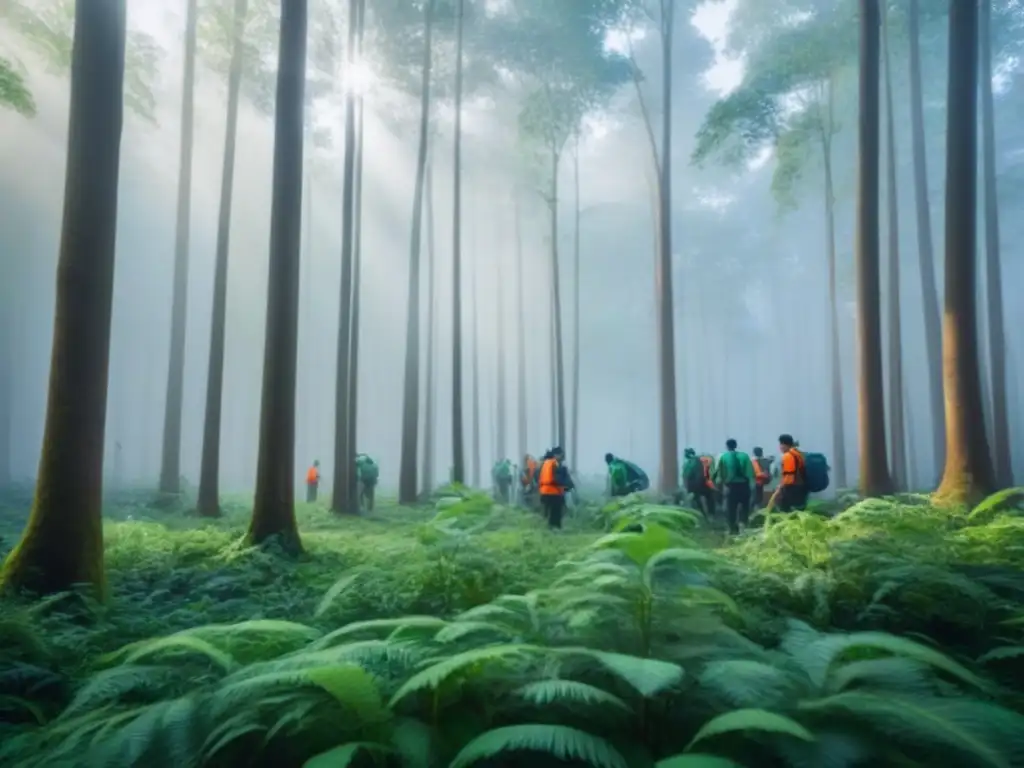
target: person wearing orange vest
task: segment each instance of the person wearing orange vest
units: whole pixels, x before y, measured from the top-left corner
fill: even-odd
[[[565,505],[565,494],[567,490],[572,490],[573,486],[569,473],[564,464],[564,452],[560,447],[556,447],[547,453],[540,467],[538,478],[538,489],[542,505],[547,517],[549,528],[553,530],[561,529]]]
[[[780,484],[768,504],[768,509],[776,508],[780,511],[785,512],[804,509],[806,505],[808,496],[805,479],[806,469],[805,459],[792,436],[788,434],[781,434],[779,438],[779,446],[782,457],[781,463]]]
[[[313,503],[317,501],[318,489],[320,480],[319,461],[315,460],[307,472],[306,481],[307,494],[306,499],[307,503]]]
[[[523,460],[522,469],[520,477],[520,488],[522,503],[527,506],[531,506],[532,500],[536,491],[536,482],[538,474],[539,465],[536,459],[530,454],[525,454]]]
[[[764,506],[765,489],[771,481],[771,473],[772,457],[764,457],[762,447],[754,447],[752,452],[753,456],[752,461],[755,472],[755,483],[752,501],[752,508],[756,509]]]

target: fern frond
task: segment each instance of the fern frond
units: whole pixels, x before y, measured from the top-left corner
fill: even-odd
[[[708,738],[722,735],[749,732],[769,733],[789,736],[804,741],[811,742],[815,741],[815,736],[801,724],[792,719],[776,713],[761,709],[740,709],[728,712],[718,716],[706,723],[691,740],[688,749],[695,744]]]
[[[425,689],[436,689],[454,675],[473,667],[506,663],[512,659],[525,657],[529,655],[541,655],[548,652],[546,648],[522,644],[498,645],[468,650],[454,656],[447,657],[433,663],[408,679],[393,696],[389,706],[394,707],[407,696]]]
[[[542,753],[564,761],[578,761],[597,768],[628,768],[626,761],[612,745],[603,739],[573,728],[557,725],[529,724],[503,727],[487,731],[466,744],[453,760],[448,768],[467,768],[482,760],[512,751],[526,751]]]
[[[116,662],[135,664],[147,658],[165,656],[177,657],[190,655],[204,659],[225,672],[230,672],[238,666],[234,658],[208,641],[194,635],[192,629],[186,631],[133,643],[101,658],[100,663],[105,664]]]
[[[573,680],[559,679],[550,679],[533,682],[523,686],[515,691],[517,695],[538,706],[546,706],[557,703],[568,704],[580,704],[593,706],[608,705],[626,712],[632,712],[631,707],[619,697],[593,685]]]
[[[656,763],[655,768],[744,768],[740,764],[719,756],[692,753],[694,754],[682,754],[660,760]]]
[[[117,703],[129,695],[153,695],[166,690],[176,677],[175,669],[169,666],[155,666],[131,664],[125,664],[106,670],[102,670],[91,676],[79,690],[60,716],[65,719],[74,717],[101,706]]]
[[[777,665],[746,659],[729,659],[709,662],[697,678],[700,685],[714,692],[734,706],[774,708],[790,700],[809,685],[809,681]]]
[[[389,635],[400,629],[407,627],[414,627],[437,632],[449,622],[444,619],[433,616],[406,616],[404,617],[375,619],[353,622],[344,626],[325,635],[311,645],[313,649],[329,647],[338,641],[363,633],[382,635]]]
[[[369,742],[354,742],[335,747],[308,760],[303,764],[303,768],[349,768],[360,754],[364,752],[378,753],[391,751],[387,746]]]

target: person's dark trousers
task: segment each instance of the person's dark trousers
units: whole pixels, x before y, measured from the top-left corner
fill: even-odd
[[[542,494],[541,499],[542,505],[546,513],[549,528],[558,529],[562,529],[562,522],[565,506],[565,497],[561,494]]]
[[[307,503],[313,503],[317,501],[318,491],[318,483],[307,483],[307,490],[306,499]]]
[[[801,485],[792,484],[782,486],[779,497],[777,507],[779,511],[788,513],[797,510],[803,510],[806,506],[808,495],[805,488]]]
[[[756,484],[753,493],[751,505],[754,508],[764,508],[765,485],[761,484]]]
[[[739,532],[739,524],[747,525],[749,518],[751,490],[749,484],[744,483],[729,483],[725,489],[725,507],[727,522],[731,533],[735,534]]]
[[[510,481],[498,481],[498,493],[499,501],[503,504],[508,504],[509,502]]]
[[[375,483],[361,483],[361,503],[365,505],[367,511],[372,511],[374,508],[375,490]]]
[[[715,516],[716,508],[713,491],[706,487],[693,493],[695,507],[702,512],[707,521],[711,522]]]

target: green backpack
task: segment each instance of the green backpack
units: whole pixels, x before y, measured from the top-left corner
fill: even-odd
[[[822,492],[829,487],[829,473],[830,469],[826,457],[820,453],[804,453],[804,481],[806,490],[812,493]]]
[[[379,474],[379,468],[376,462],[367,456],[359,466],[359,477],[362,482],[367,483],[374,483],[378,480]]]

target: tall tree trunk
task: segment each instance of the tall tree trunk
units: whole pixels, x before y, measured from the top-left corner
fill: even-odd
[[[434,453],[436,448],[435,427],[436,408],[435,367],[436,298],[435,294],[436,250],[435,234],[436,224],[434,217],[433,192],[433,162],[428,160],[425,195],[425,214],[428,231],[427,238],[427,332],[425,386],[425,407],[423,455],[421,486],[424,492],[428,493],[433,490],[435,479]]]
[[[888,468],[882,355],[881,324],[879,168],[880,164],[880,0],[860,0],[860,103],[858,127],[858,190],[856,246],[858,349],[858,430],[860,461],[860,491],[863,496],[878,496],[891,492],[892,485]]]
[[[659,489],[664,494],[674,493],[678,487],[678,424],[676,386],[672,262],[672,127],[673,82],[672,71],[675,11],[672,0],[661,0],[662,86],[662,149],[659,173],[659,243],[658,264],[655,274],[657,292],[660,408],[660,440]]]
[[[456,63],[454,105],[455,111],[453,147],[453,344],[452,407],[452,441],[453,459],[451,482],[458,484],[465,483],[465,462],[463,410],[461,286],[461,164],[461,127],[462,123],[464,0],[458,0],[457,17]]]
[[[837,488],[847,488],[847,474],[843,394],[840,349],[837,286],[834,183],[832,164],[832,136],[834,132],[833,110],[834,106],[834,86],[829,82],[827,97],[827,125],[823,134],[826,231],[828,256],[828,273],[830,310],[832,418],[833,436],[833,466]]]
[[[895,122],[891,60],[888,23],[888,11],[884,9],[882,19],[883,46],[885,58],[885,80],[887,155],[888,250],[888,297],[889,409],[891,460],[893,485],[897,490],[907,489],[909,480],[907,462],[907,440],[905,430],[905,415],[901,344],[902,336],[899,231],[898,174],[896,156]]]
[[[267,312],[261,412],[256,488],[249,538],[256,545],[275,537],[284,551],[294,553],[302,551],[295,517],[294,476],[299,277],[302,218],[303,122],[308,10],[306,0],[290,0],[281,7],[279,62],[277,80]]]
[[[411,237],[403,403],[403,414],[399,490],[399,503],[414,504],[417,496],[417,455],[419,419],[419,354],[420,296],[420,257],[422,233],[423,205],[429,134],[433,14],[434,0],[429,0],[425,5],[425,31],[418,156],[413,206],[412,233]],[[459,8],[459,24],[461,29],[462,12]]]
[[[71,69],[70,108],[64,206],[56,290],[56,306],[46,419],[34,503],[23,536],[2,567],[3,588],[54,594],[87,583],[99,598],[105,594],[102,523],[102,478],[116,234],[120,144],[123,121],[123,92],[126,26],[124,0],[76,2]]]
[[[979,416],[983,411],[977,342],[976,287],[976,211],[978,44],[978,7],[976,3],[951,2],[949,16],[949,43],[946,160],[945,299],[943,333],[943,362],[946,428],[946,460],[942,480],[936,494],[938,498],[954,503],[972,502],[992,491],[994,484],[991,457],[984,422]]]
[[[479,304],[478,299],[479,287],[480,251],[478,242],[472,238],[473,258],[471,281],[471,309],[472,315],[471,338],[471,365],[472,387],[471,393],[472,423],[471,435],[473,459],[472,487],[480,488],[483,475],[481,445],[479,342]]]
[[[573,362],[572,429],[570,454],[572,458],[572,467],[579,468],[579,452],[580,376],[581,355],[580,344],[580,259],[581,246],[580,242],[581,228],[579,154],[579,133],[575,138],[574,157],[574,215],[573,304],[574,318],[573,331],[574,335],[573,344],[574,355]]]
[[[556,443],[560,443],[558,427],[558,373],[557,354],[556,317],[560,314],[554,296],[554,289],[552,285],[550,307],[550,318],[549,349],[550,357],[549,361],[550,371],[550,437]]]
[[[989,334],[989,358],[991,377],[992,448],[994,463],[994,481],[998,487],[1009,487],[1013,480],[1007,397],[1007,383],[1004,305],[1002,289],[1000,231],[996,171],[996,149],[991,40],[991,0],[980,0],[979,5],[980,58],[981,70],[981,121],[982,125],[987,304],[987,314]]]
[[[494,437],[497,461],[508,459],[507,433],[507,356],[505,326],[505,305],[504,262],[507,257],[506,252],[499,248],[496,255],[496,352],[497,356],[496,377],[496,421]]]
[[[351,305],[351,326],[347,426],[348,431],[346,452],[350,458],[347,469],[348,475],[346,483],[349,494],[348,506],[352,509],[359,509],[357,468],[354,460],[357,454],[360,326],[362,244],[362,218],[363,174],[365,147],[364,121],[365,99],[361,92],[357,97],[356,152],[356,165],[354,173],[353,228],[353,271]],[[358,58],[362,62],[365,25],[365,0],[359,0],[357,50]]]
[[[561,282],[560,277],[558,236],[559,238],[558,215],[559,203],[558,190],[559,172],[561,153],[559,149],[552,147],[550,156],[551,168],[549,208],[550,212],[550,240],[552,295],[554,362],[553,378],[554,382],[555,433],[554,438],[559,447],[565,447],[567,439],[565,398],[564,353],[564,338],[562,320]],[[575,457],[571,457],[570,462],[575,461]]]
[[[179,170],[169,362],[165,407],[160,482],[160,492],[176,494],[180,492],[180,472],[185,342],[187,315],[188,267],[190,240],[191,194],[194,117],[194,91],[197,26],[197,0],[187,0],[184,65],[181,119]]]
[[[229,72],[227,116],[220,196],[213,290],[213,299],[201,466],[197,508],[200,515],[210,517],[219,515],[220,468],[226,323],[227,283],[239,104],[244,61],[244,49],[242,42],[248,10],[248,0],[235,0],[233,27],[232,55]]]
[[[12,414],[13,404],[13,377],[11,373],[13,367],[11,363],[12,354],[9,338],[9,322],[0,318],[0,349],[0,489],[10,484],[12,480],[11,452]]]
[[[516,284],[517,356],[517,412],[518,424],[518,461],[524,459],[529,449],[527,402],[526,341],[524,293],[525,272],[523,258],[521,203],[519,190],[514,190],[515,237],[515,256],[517,276]]]
[[[925,136],[920,48],[920,21],[919,0],[909,0],[908,19],[911,125],[917,233],[928,371],[928,379],[935,467],[941,466],[944,461],[946,436],[943,385],[943,347],[938,296],[935,273],[935,260],[931,224]]]
[[[341,273],[339,307],[339,325],[336,355],[336,380],[332,510],[336,513],[355,512],[356,508],[350,504],[356,493],[350,484],[355,457],[348,452],[349,436],[348,419],[350,402],[353,272],[355,170],[356,134],[354,73],[357,61],[356,50],[358,31],[359,0],[349,0],[344,120],[345,127],[343,171]]]

